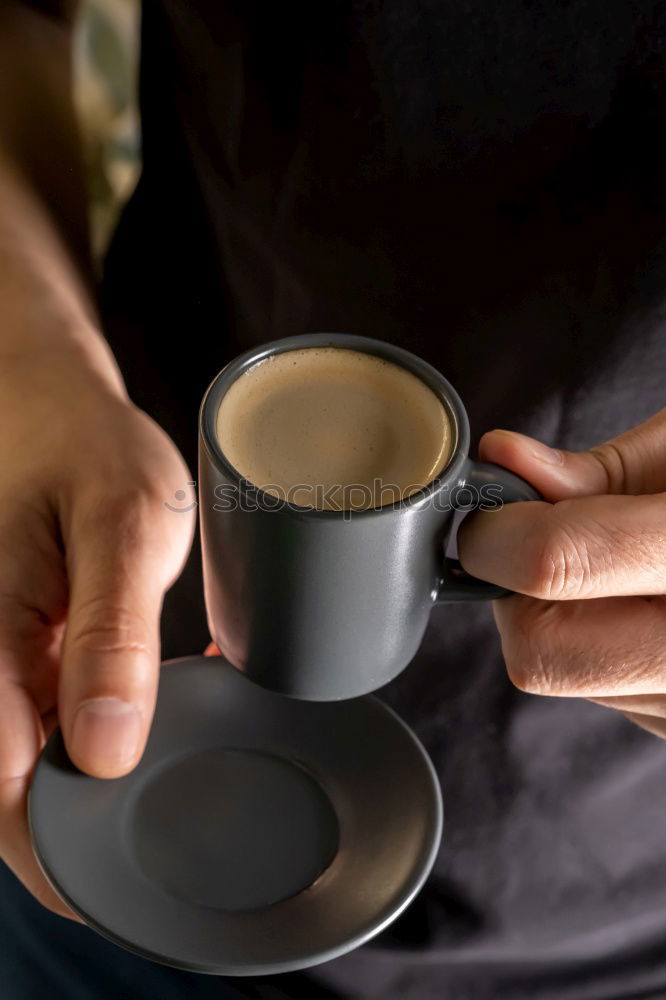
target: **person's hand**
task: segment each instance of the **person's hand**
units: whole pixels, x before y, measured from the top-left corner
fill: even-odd
[[[527,480],[550,502],[521,503],[466,518],[459,535],[460,562],[469,573],[528,596],[512,596],[495,602],[494,608],[509,676],[518,688],[534,694],[584,697],[619,710],[648,731],[666,738],[666,422],[666,408],[645,423],[610,441],[582,453],[557,452],[532,439],[503,430],[485,434],[480,444],[480,458],[505,466]]]
[[[173,499],[190,478],[184,461],[163,430],[129,402],[112,362],[92,364],[77,348],[57,347],[3,358],[0,367],[0,729],[0,855],[40,902],[57,913],[74,917],[49,886],[31,851],[26,814],[26,797],[31,774],[46,737],[59,720],[72,762],[89,774],[103,778],[119,777],[134,768],[143,751],[155,703],[159,661],[159,618],[164,592],[179,574],[191,542],[195,514]]]

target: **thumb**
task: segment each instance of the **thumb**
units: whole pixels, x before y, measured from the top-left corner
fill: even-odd
[[[508,505],[498,511],[471,515],[461,526],[458,536],[460,559],[467,572],[515,591],[545,600],[662,594],[666,543],[663,530],[663,498],[660,493],[666,486],[666,409],[629,432],[588,451],[576,453],[554,450],[526,436],[497,430],[483,437],[480,449],[482,459],[504,465],[532,483],[550,503],[533,502]]]
[[[651,494],[666,490],[666,407],[644,423],[609,441],[583,452],[571,452],[552,448],[532,438],[508,430],[493,430],[482,437],[479,447],[479,455],[482,460],[504,466],[532,483],[545,499],[552,501],[582,496],[609,494]]]
[[[164,592],[180,571],[187,549],[181,531],[170,537],[169,528],[182,526],[165,520],[163,506],[140,495],[101,502],[80,519],[67,550],[70,585],[70,605],[63,648],[59,696],[60,721],[68,752],[76,767],[101,778],[122,776],[136,765],[144,749],[155,704],[159,665],[159,619]]]

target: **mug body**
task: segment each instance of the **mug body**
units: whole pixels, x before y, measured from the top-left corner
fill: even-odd
[[[253,681],[286,695],[312,700],[335,700],[355,697],[376,690],[397,676],[416,654],[440,587],[444,545],[453,515],[445,495],[461,480],[470,440],[467,419],[457,393],[437,371],[409,352],[370,338],[339,334],[315,334],[290,338],[250,351],[227,366],[212,383],[203,400],[200,416],[199,498],[205,598],[210,632],[224,656]],[[453,445],[448,465],[429,486],[404,500],[375,509],[340,511],[307,509],[281,501],[245,482],[227,461],[216,438],[215,421],[222,398],[234,381],[256,363],[282,351],[325,346],[345,348],[378,355],[415,373],[440,397],[450,419]]]

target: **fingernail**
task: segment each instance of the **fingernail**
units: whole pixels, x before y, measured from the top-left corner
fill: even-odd
[[[141,735],[141,720],[139,712],[134,705],[116,697],[100,697],[91,699],[80,704],[75,714],[72,735],[72,750],[77,759],[85,761],[88,766],[101,771],[114,769],[131,763],[136,756]]]
[[[539,441],[521,433],[502,429],[497,429],[494,433],[501,433],[519,439],[528,449],[534,458],[547,464],[552,465],[561,465],[563,462],[563,453],[556,449],[554,449]]]

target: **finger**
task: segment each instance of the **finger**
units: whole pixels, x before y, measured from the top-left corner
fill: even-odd
[[[481,460],[502,465],[529,481],[549,501],[600,494],[650,494],[666,491],[666,408],[644,423],[609,441],[583,452],[571,452],[552,448],[532,438],[508,430],[495,430],[483,436],[478,447]]]
[[[666,695],[666,599],[637,597],[588,601],[550,602],[515,596],[494,603],[494,614],[501,638],[504,657],[510,678],[519,689],[535,694],[598,699]]]
[[[60,718],[67,749],[75,765],[90,774],[102,778],[124,775],[136,765],[143,751],[155,704],[159,662],[159,618],[164,592],[182,567],[187,551],[187,535],[182,532],[181,518],[166,517],[160,498],[142,492],[98,501],[80,517],[74,517],[71,535],[66,541],[71,597],[64,643],[59,695]]]
[[[83,923],[56,894],[41,871],[32,850],[27,815],[27,794],[33,767],[45,740],[40,719],[30,696],[18,683],[8,677],[10,670],[5,670],[0,685],[0,853],[3,859],[29,891],[47,908],[60,915]],[[11,656],[10,650],[2,649],[3,668]]]
[[[546,600],[566,600],[615,596],[662,594],[666,589],[666,496],[594,496],[562,501],[552,504],[533,502],[507,505],[500,510],[473,514],[461,525],[458,536],[459,557],[464,568],[471,574],[514,591]]]
[[[624,713],[629,720],[633,722],[641,728],[660,738],[666,738],[666,719],[652,717],[647,715],[628,711]]]
[[[666,694],[646,694],[644,695],[631,695],[602,697],[589,699],[597,704],[629,714],[637,714],[666,719]]]

